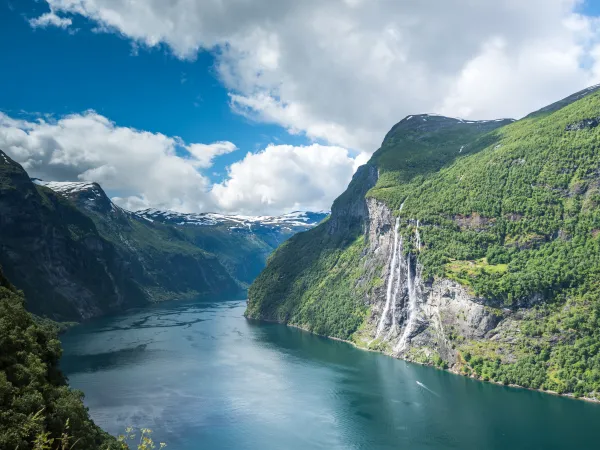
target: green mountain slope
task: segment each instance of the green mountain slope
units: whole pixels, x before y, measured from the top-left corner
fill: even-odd
[[[180,228],[156,222],[151,222],[114,205],[97,183],[68,183],[74,188],[58,191],[58,195],[69,201],[83,214],[91,219],[99,233],[104,239],[112,244],[120,256],[130,266],[133,279],[151,302],[209,296],[220,298],[226,298],[241,294],[242,288],[238,282],[223,266],[214,254],[199,246],[184,232]]]
[[[0,370],[0,449],[22,449],[41,448],[34,445],[35,438],[47,433],[48,439],[59,439],[66,432],[70,437],[69,444],[64,448],[70,448],[76,442],[74,448],[90,449],[101,448],[119,448],[115,440],[96,426],[90,419],[81,399],[83,394],[69,389],[58,365],[61,353],[60,343],[54,330],[48,326],[39,324],[34,321],[32,315],[25,310],[23,295],[12,286],[0,271]]]
[[[251,287],[247,316],[289,322],[322,334],[353,340],[358,344],[420,362],[449,366],[454,370],[485,379],[593,397],[600,391],[600,301],[596,288],[600,267],[600,208],[600,94],[597,87],[579,93],[516,122],[457,123],[454,119],[417,115],[396,125],[367,165],[380,176],[366,183],[351,183],[348,191],[335,203],[330,221],[303,235],[292,238],[273,255],[268,266]],[[339,211],[359,211],[354,228],[330,226],[346,219],[339,215]],[[398,244],[394,244],[394,224],[398,218]],[[392,266],[394,245],[400,262]]]
[[[145,295],[131,279],[131,270],[127,262],[121,259],[113,246],[99,235],[92,220],[77,210],[73,205],[50,190],[33,184],[23,168],[0,151],[0,263],[12,281],[27,294],[29,309],[37,314],[65,320],[89,317],[128,306],[135,306],[145,303]]]

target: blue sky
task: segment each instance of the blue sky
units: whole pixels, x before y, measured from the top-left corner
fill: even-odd
[[[595,16],[600,16],[600,1],[596,0],[587,0],[582,4],[581,8],[581,12],[588,15]]]
[[[326,209],[345,188],[358,164],[366,162],[390,127],[409,114],[431,112],[474,119],[517,118],[600,80],[600,0],[572,1],[572,11],[565,10],[565,0],[530,0],[522,3],[505,1],[473,3],[456,0],[439,3],[348,0],[252,0],[180,0],[176,2],[116,2],[109,0],[0,0],[0,85],[0,146],[35,176],[63,180],[74,179],[99,181],[119,205],[132,209],[154,207],[193,211],[215,210],[253,214],[280,213],[296,209]]]
[[[92,109],[109,118],[121,126],[163,133],[170,136],[179,136],[188,142],[200,142],[231,141],[239,147],[239,151],[219,157],[207,175],[214,181],[222,180],[226,166],[239,159],[247,152],[254,152],[271,143],[283,142],[294,145],[308,144],[308,140],[300,135],[290,135],[282,127],[249,120],[231,111],[227,91],[217,79],[213,70],[214,60],[210,52],[201,52],[195,60],[180,60],[165,48],[134,50],[133,43],[117,35],[91,32],[95,25],[82,17],[74,17],[74,28],[80,29],[74,35],[57,28],[32,29],[27,20],[48,11],[47,4],[30,0],[10,1],[0,0],[0,48],[4,61],[10,61],[0,72],[0,85],[10,88],[0,90],[0,110],[15,116],[22,116],[27,113],[53,114],[57,117]]]

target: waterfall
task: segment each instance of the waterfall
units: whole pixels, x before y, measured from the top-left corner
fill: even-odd
[[[393,349],[397,352],[404,350],[406,346],[408,338],[414,325],[414,314],[417,308],[417,294],[416,289],[420,281],[418,273],[417,274],[418,269],[415,265],[415,273],[414,278],[411,269],[411,255],[409,254],[407,258],[407,286],[409,302],[408,302],[406,323],[404,331],[395,349]]]
[[[396,304],[401,282],[401,275],[402,269],[401,258],[397,266],[396,281],[392,298],[391,309],[392,321],[392,325],[386,337],[387,341],[395,331],[397,326],[396,319]],[[403,236],[400,236],[400,239],[398,247],[399,257],[400,259],[403,247]]]
[[[419,224],[420,226],[419,220],[417,220],[415,233],[416,241],[416,247],[419,252],[421,249],[421,240],[419,230]]]
[[[399,218],[396,219],[394,234],[394,240],[393,253],[390,270],[390,273],[388,281],[386,297],[386,303],[381,317],[378,325],[376,334],[374,339],[377,339],[381,333],[385,325],[385,321],[389,310],[393,292],[392,291],[394,284],[394,276],[396,271],[396,267],[398,263],[398,240],[399,222]]]
[[[393,254],[390,269],[390,274],[388,280],[386,295],[386,301],[382,315],[379,321],[374,339],[369,342],[369,345],[380,336],[385,326],[387,316],[391,305],[392,313],[392,326],[386,337],[387,340],[392,333],[396,326],[396,319],[395,315],[396,305],[396,301],[400,288],[400,280],[402,264],[399,261],[401,254],[403,243],[403,237],[398,235],[400,223],[399,224],[400,217],[396,218],[394,233]],[[402,211],[405,201],[399,207],[398,214]]]

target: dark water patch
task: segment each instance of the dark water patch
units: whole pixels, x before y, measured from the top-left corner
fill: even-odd
[[[103,371],[107,371],[114,367],[123,367],[127,365],[134,365],[143,364],[144,358],[157,358],[150,353],[156,353],[156,350],[147,350],[148,344],[141,344],[135,347],[94,354],[85,354],[81,355],[75,354],[67,354],[63,356],[61,363],[63,370],[71,375],[79,373]]]

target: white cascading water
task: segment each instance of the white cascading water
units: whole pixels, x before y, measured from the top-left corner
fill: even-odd
[[[396,300],[400,285],[401,264],[398,261],[402,246],[402,237],[400,237],[400,242],[398,242],[399,218],[397,216],[395,227],[393,254],[390,270],[390,275],[388,282],[386,297],[386,303],[378,325],[375,337],[373,341],[379,337],[384,328],[387,315],[390,308],[390,303],[392,306],[392,320],[393,322],[392,329],[395,325],[395,310]],[[391,288],[394,284],[395,271],[397,270],[396,279],[396,283],[393,293]],[[400,205],[398,213],[402,212],[405,202]],[[391,333],[388,333],[387,339]]]
[[[376,334],[374,339],[377,339],[385,326],[385,321],[389,310],[393,292],[394,279],[396,270],[396,267],[398,263],[398,238],[399,222],[399,218],[396,219],[394,234],[394,240],[393,253],[390,270],[390,275],[388,281],[387,291],[386,296],[386,303],[381,317],[378,325]]]
[[[400,236],[398,248],[399,258],[399,263],[397,264],[397,268],[396,281],[392,298],[391,303],[392,326],[391,326],[385,339],[387,340],[395,333],[397,325],[396,318],[396,304],[401,282],[401,274],[402,270],[401,257],[403,246],[403,236]]]
[[[418,266],[415,266],[415,274],[413,279],[411,268],[411,255],[409,254],[407,258],[407,286],[409,301],[408,301],[406,325],[403,333],[395,349],[396,353],[402,351],[406,348],[408,338],[413,329],[414,325],[415,312],[417,308],[417,304],[418,300],[417,295],[417,287],[421,282],[418,270]],[[417,226],[416,236],[417,242],[417,247],[420,248],[420,237],[418,234],[418,224]]]
[[[421,240],[419,230],[419,224],[420,226],[419,220],[417,220],[415,233],[416,241],[416,247],[419,252],[421,249]]]

